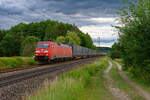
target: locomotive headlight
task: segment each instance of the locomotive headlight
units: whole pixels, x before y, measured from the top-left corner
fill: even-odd
[[[40,51],[36,51],[36,53],[40,53]]]
[[[44,53],[48,53],[47,49],[45,52],[44,50]]]

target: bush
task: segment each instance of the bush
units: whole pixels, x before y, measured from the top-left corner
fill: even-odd
[[[112,59],[119,58],[120,58],[121,54],[121,48],[119,44],[120,43],[114,43],[111,49],[110,50],[109,55]]]
[[[27,65],[35,65],[39,63],[35,62],[33,58],[28,58],[27,60],[26,58]]]
[[[34,61],[34,59],[30,57],[22,58],[24,57],[1,57],[0,60],[0,69],[4,69],[13,68],[25,66],[32,65],[37,65],[38,63]]]
[[[16,65],[19,66],[23,65],[23,59],[19,58],[21,57],[16,57]]]

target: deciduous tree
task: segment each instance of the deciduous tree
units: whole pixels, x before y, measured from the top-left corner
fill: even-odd
[[[80,37],[78,37],[78,35],[74,32],[68,31],[66,36],[67,42],[67,43],[71,44],[80,45]]]
[[[33,56],[35,51],[36,44],[39,40],[40,42],[40,39],[34,36],[30,36],[26,38],[22,43],[21,47],[21,51],[20,52],[22,56]]]

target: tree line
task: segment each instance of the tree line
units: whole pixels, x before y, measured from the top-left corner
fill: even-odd
[[[38,22],[34,22],[27,24],[23,23],[19,23],[19,24],[14,26],[7,30],[0,30],[0,56],[32,56],[34,53],[35,46],[37,41],[52,41],[64,43],[69,44],[74,44],[82,46],[93,49],[97,49],[96,48],[93,44],[93,42],[91,38],[88,34],[89,33],[85,34],[83,32],[79,30],[77,26],[71,24],[59,22],[58,21],[46,20],[44,21]]]
[[[121,26],[115,26],[119,33],[119,38],[118,42],[113,45],[111,51],[110,50],[110,55],[112,58],[116,58],[121,57],[123,61],[124,65],[124,69],[130,71],[135,76],[150,82],[150,0],[135,0],[131,2],[124,0],[124,1],[128,6],[122,8],[119,12],[120,16],[119,21],[121,24]]]

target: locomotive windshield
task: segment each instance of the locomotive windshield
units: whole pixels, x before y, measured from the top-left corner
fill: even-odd
[[[47,43],[40,43],[42,44],[37,44],[37,48],[49,48],[49,44]]]

